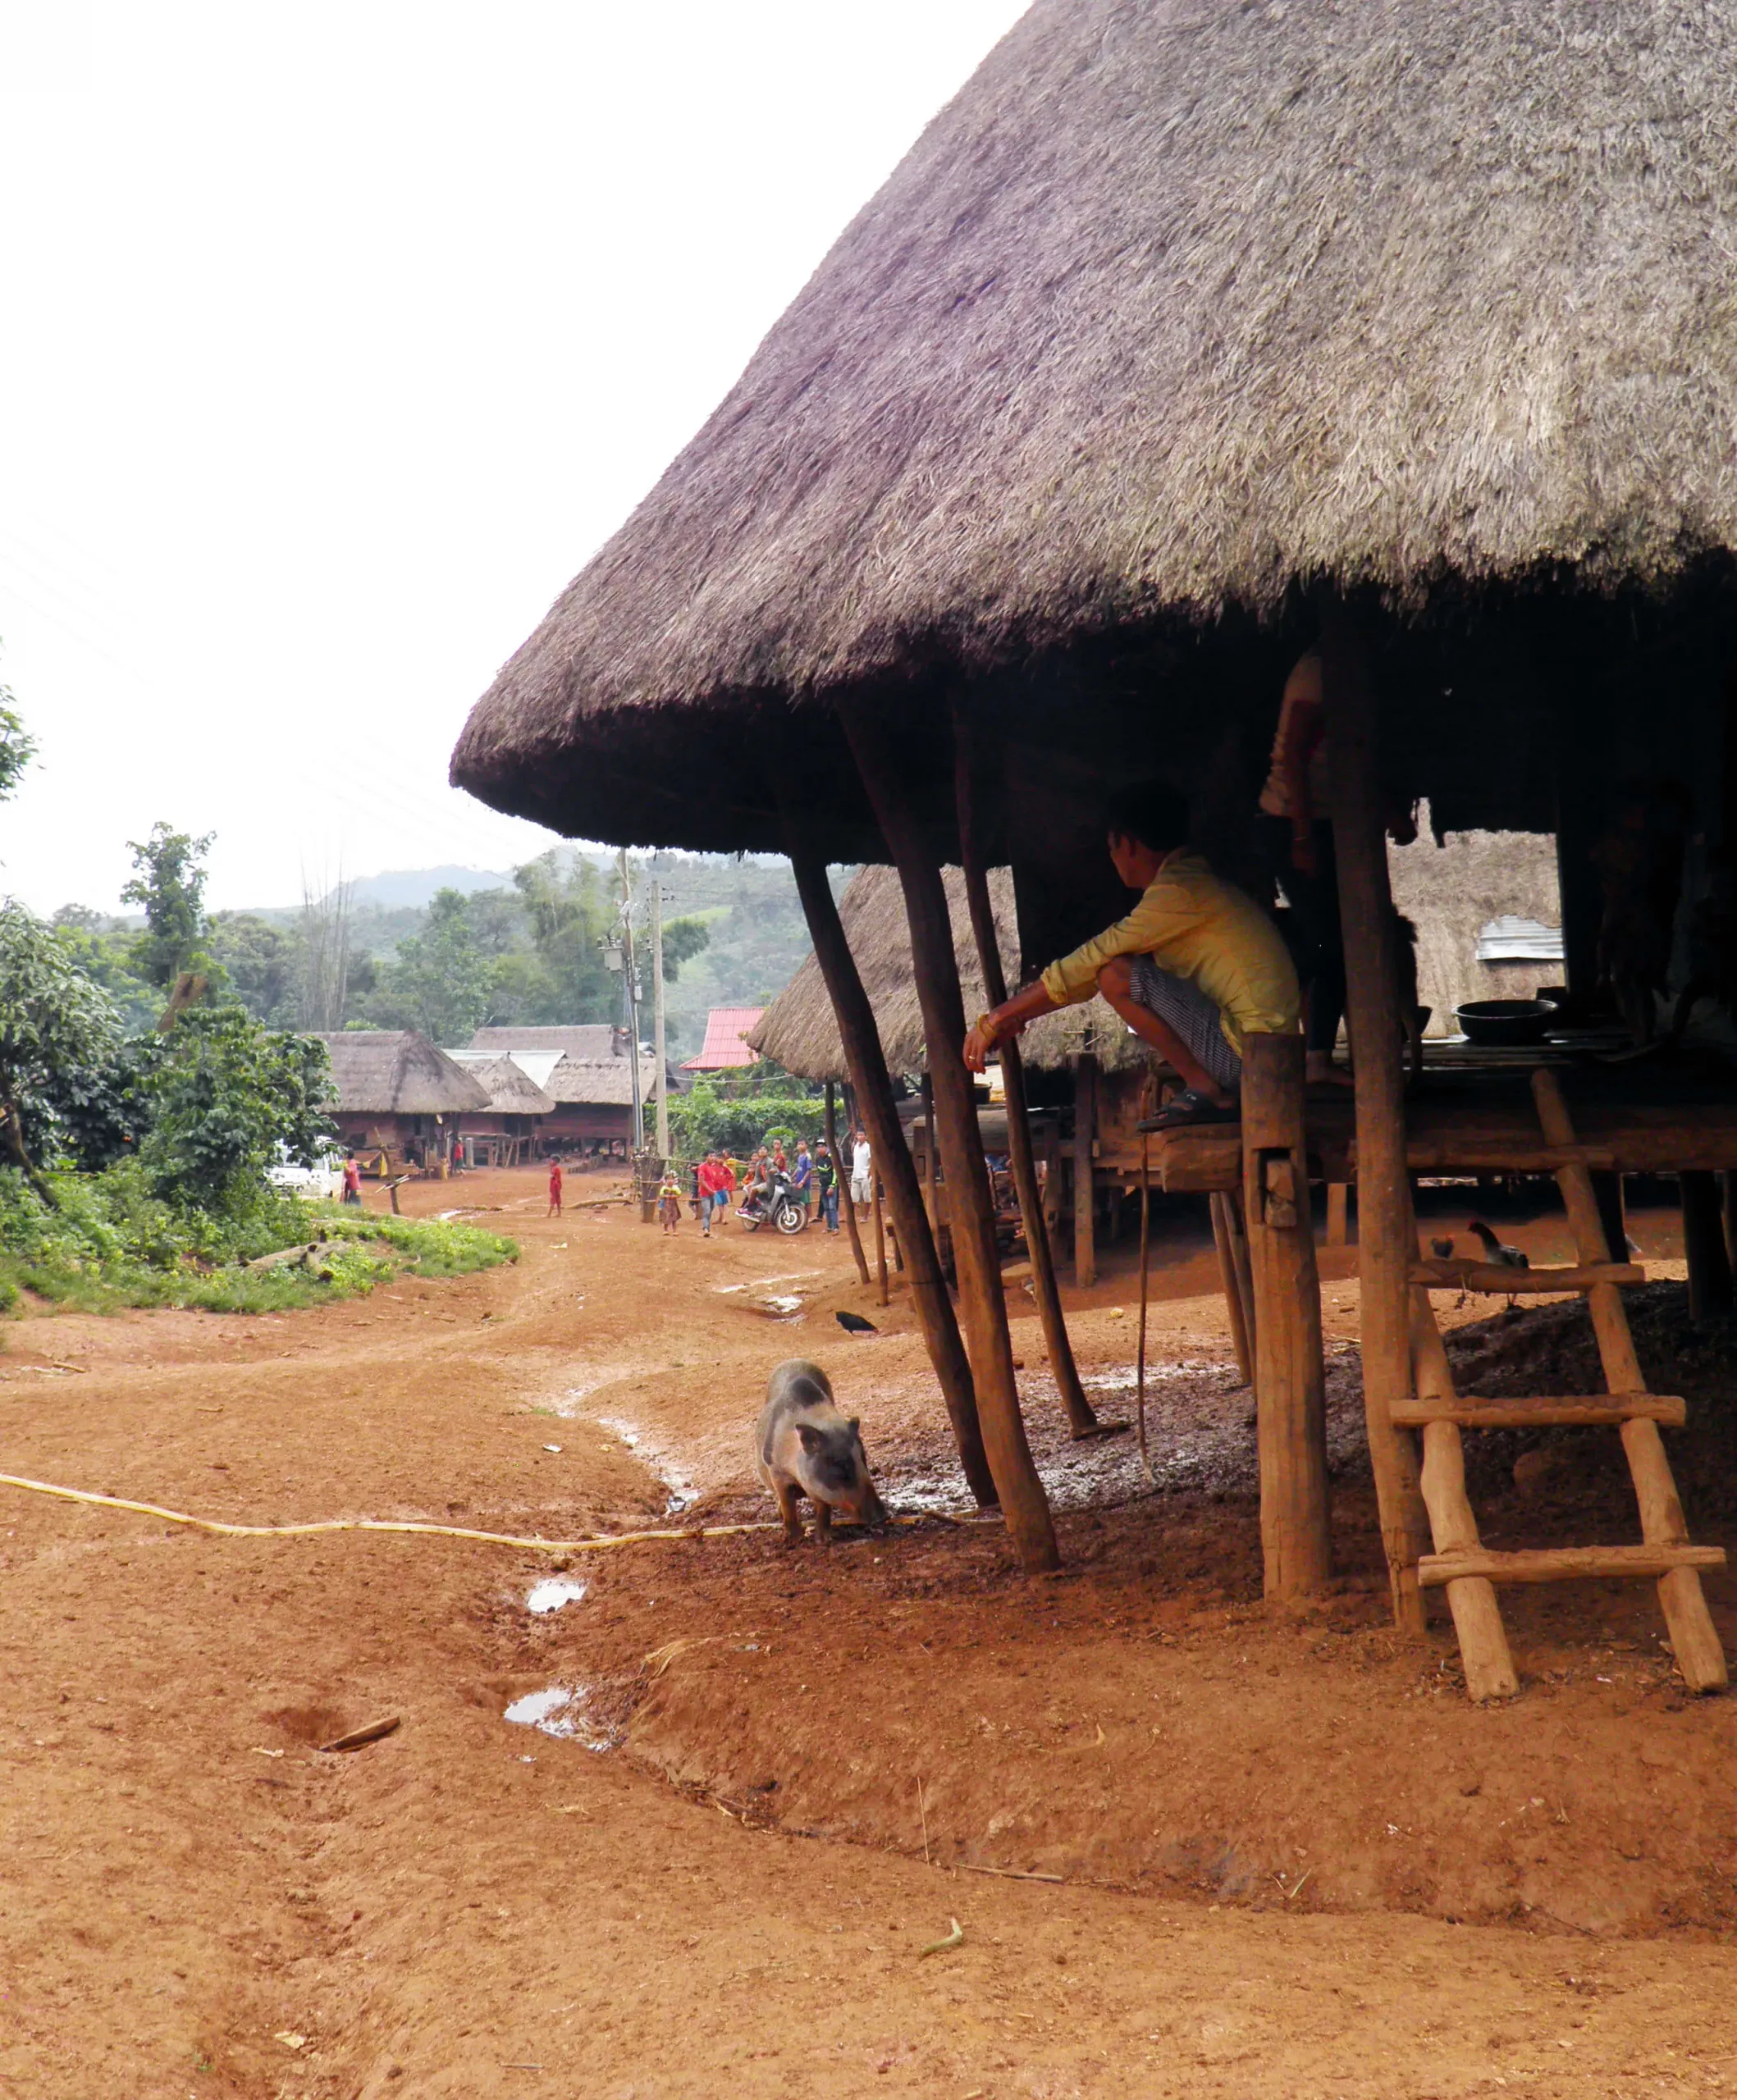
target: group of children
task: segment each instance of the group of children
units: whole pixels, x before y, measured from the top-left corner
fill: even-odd
[[[761,1146],[745,1163],[715,1148],[687,1170],[689,1185],[686,1193],[705,1238],[721,1226],[738,1189],[744,1203],[770,1199],[776,1184],[783,1183],[797,1202],[818,1216],[830,1234],[839,1230],[839,1176],[831,1151],[824,1139],[811,1147],[807,1139],[798,1139],[793,1162],[780,1137],[768,1144]],[[679,1168],[671,1162],[658,1190],[657,1213],[662,1232],[673,1235],[680,1226],[684,1192]]]

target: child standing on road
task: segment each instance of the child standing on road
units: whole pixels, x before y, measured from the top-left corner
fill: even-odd
[[[551,1164],[548,1185],[549,1199],[547,1216],[561,1216],[563,1206],[563,1170],[560,1158],[555,1158]]]
[[[819,1208],[829,1233],[835,1234],[839,1230],[838,1177],[836,1166],[826,1143],[823,1140],[817,1144],[814,1163],[814,1181],[818,1192]]]
[[[658,1214],[664,1234],[673,1235],[681,1222],[682,1192],[679,1181],[673,1167],[665,1171],[658,1190]]]

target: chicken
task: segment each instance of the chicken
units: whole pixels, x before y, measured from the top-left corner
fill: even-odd
[[[1432,1237],[1429,1244],[1432,1254],[1438,1258],[1447,1259],[1454,1257],[1456,1243],[1451,1236]]]
[[[839,1325],[850,1334],[875,1334],[878,1331],[874,1324],[863,1317],[848,1311],[837,1311],[834,1317]]]
[[[1483,1249],[1487,1262],[1492,1266],[1522,1270],[1529,1268],[1529,1258],[1523,1250],[1500,1241],[1492,1230],[1483,1220],[1469,1220],[1469,1230],[1478,1237]]]

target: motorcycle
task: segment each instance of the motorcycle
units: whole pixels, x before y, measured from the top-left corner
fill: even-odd
[[[756,1230],[762,1223],[771,1222],[779,1234],[793,1237],[805,1230],[808,1221],[808,1207],[793,1192],[786,1178],[775,1175],[765,1192],[751,1194],[735,1212],[738,1221],[748,1230]]]

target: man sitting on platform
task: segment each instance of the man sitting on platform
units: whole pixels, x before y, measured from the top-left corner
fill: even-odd
[[[1203,857],[1188,849],[1186,800],[1163,783],[1148,783],[1123,790],[1109,811],[1108,848],[1118,875],[1141,900],[1127,917],[1044,970],[1038,983],[980,1017],[965,1039],[964,1060],[972,1071],[982,1071],[988,1052],[1044,1012],[1087,1001],[1097,993],[1181,1075],[1185,1088],[1146,1128],[1167,1128],[1235,1118],[1242,1039],[1250,1034],[1297,1034],[1302,1003],[1296,970],[1278,927],[1251,897],[1214,874]]]

